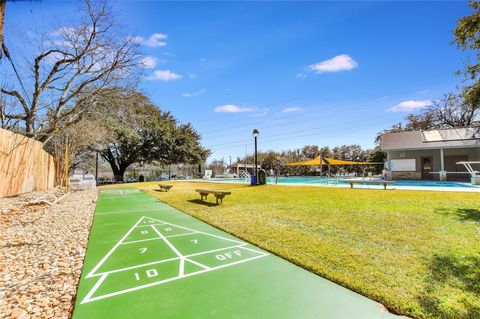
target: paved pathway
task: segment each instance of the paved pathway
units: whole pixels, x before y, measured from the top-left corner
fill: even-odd
[[[348,319],[398,318],[384,310],[380,304],[313,274],[286,261],[259,249],[177,210],[135,189],[103,189],[98,201],[73,317],[77,319],[116,318],[223,318],[309,318]]]

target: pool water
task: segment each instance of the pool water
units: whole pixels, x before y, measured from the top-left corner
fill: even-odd
[[[478,187],[467,183],[447,181],[437,181],[415,180],[399,180],[395,182],[395,186],[414,187],[431,187],[454,188],[478,188]],[[278,177],[277,184],[288,184],[321,185],[336,184],[336,181],[334,179],[330,179],[323,177]],[[221,178],[217,179],[212,179],[216,181],[221,181],[239,183],[247,183],[246,179],[240,178]],[[275,184],[275,177],[267,177],[267,184]],[[339,179],[337,184],[343,184],[348,185],[348,182]]]
[[[467,183],[460,182],[444,181],[446,182],[438,181],[424,181],[420,180],[418,181],[396,181],[395,185],[400,186],[407,186],[428,187],[451,187],[472,188],[476,188],[478,187]]]

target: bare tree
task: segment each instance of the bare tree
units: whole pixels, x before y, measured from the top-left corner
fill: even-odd
[[[477,123],[479,119],[478,116],[479,111],[477,106],[470,103],[464,98],[465,95],[468,91],[468,87],[462,94],[456,95],[451,93],[447,94],[441,99],[438,101],[434,101],[434,105],[426,110],[423,114],[431,114],[436,127],[466,127],[471,126]]]
[[[23,74],[27,80],[27,91],[21,84],[1,87],[0,93],[7,97],[6,102],[10,106],[15,105],[14,109],[3,107],[0,115],[4,122],[17,120],[27,136],[31,137],[44,142],[50,139],[52,134],[79,121],[83,113],[95,99],[95,95],[107,88],[114,88],[135,77],[141,65],[141,54],[138,41],[134,37],[121,34],[118,27],[115,23],[111,9],[107,5],[106,1],[94,1],[86,0],[81,12],[81,20],[76,26],[60,27],[53,32],[42,36],[47,41],[42,41],[40,51],[29,64],[27,69],[30,74]]]
[[[73,164],[80,154],[91,151],[97,145],[104,143],[110,138],[111,134],[104,126],[92,117],[85,118],[77,122],[62,130],[60,133],[52,135],[51,142],[46,145],[47,151],[53,155],[56,161],[56,165],[57,167],[55,177],[56,181],[56,185],[64,185],[65,177],[65,170],[64,170],[66,159],[65,154],[66,146],[68,146],[68,167],[73,167]]]

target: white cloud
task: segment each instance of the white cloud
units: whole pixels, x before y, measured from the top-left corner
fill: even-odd
[[[141,61],[142,66],[145,68],[150,69],[154,68],[157,64],[158,63],[158,59],[154,57],[150,56],[145,56]]]
[[[182,76],[182,75],[175,73],[169,70],[157,70],[150,76],[146,78],[149,80],[155,80],[168,81],[177,80],[183,77]]]
[[[298,107],[288,107],[286,108],[285,108],[281,111],[285,113],[297,112],[302,110],[302,108]]]
[[[153,34],[143,43],[143,44],[152,47],[159,47],[166,46],[167,44],[164,40],[168,37],[166,34],[157,33]]]
[[[315,73],[325,73],[343,71],[348,71],[353,69],[357,67],[358,63],[349,56],[345,54],[342,54],[321,62],[313,64],[308,67],[309,70]]]
[[[222,113],[235,113],[250,112],[254,112],[255,110],[254,108],[242,107],[241,107],[234,105],[228,104],[230,105],[225,105],[216,107],[214,110],[215,112]]]
[[[132,36],[127,38],[129,39],[127,40],[130,40],[135,43],[137,44],[141,44],[146,40],[143,37],[139,36]]]
[[[159,47],[166,46],[167,44],[164,40],[168,37],[166,34],[158,33],[154,33],[156,34],[152,34],[149,38],[145,39],[144,37],[139,36],[131,37],[131,40],[136,43],[152,47]]]
[[[294,77],[297,79],[302,79],[307,78],[307,75],[303,73],[299,73]]]
[[[432,101],[430,100],[408,100],[400,103],[388,109],[387,111],[394,112],[407,112],[422,108],[428,106],[432,105]]]
[[[198,90],[193,92],[189,92],[182,94],[182,97],[191,97],[200,95],[205,93],[206,91],[206,89],[200,89]]]

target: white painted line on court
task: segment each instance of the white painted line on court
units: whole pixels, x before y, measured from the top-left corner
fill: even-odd
[[[185,262],[185,258],[183,257],[181,257],[180,260],[179,273],[179,277],[183,277],[184,275]]]
[[[137,193],[140,191],[138,190],[132,190],[134,189],[128,190],[119,190],[114,189],[110,190],[101,190],[100,192],[104,194],[121,195],[121,196],[133,193]]]
[[[244,242],[242,242],[224,237],[212,234],[207,233],[202,231],[196,230],[178,225],[171,223],[167,222],[152,218],[149,219],[153,219],[159,222],[160,222],[173,226],[195,232],[218,238],[234,242],[241,244],[244,244]]]
[[[203,273],[235,265],[267,256],[270,254],[245,247],[247,243],[242,242],[196,230],[170,223],[144,216],[142,216],[127,232],[110,250],[88,274],[85,278],[89,278],[101,276],[97,282],[81,302],[81,304],[122,294],[184,278]],[[115,273],[147,266],[154,265],[176,260],[180,260],[179,267],[179,271],[178,276],[152,283],[135,287],[96,297],[92,297],[109,274]],[[167,245],[177,256],[177,257],[152,262],[148,263],[99,273],[95,273],[121,244],[134,243],[162,239]],[[237,243],[236,245],[200,252],[184,256],[180,252],[167,238],[180,236],[191,235],[192,234],[202,234],[213,237],[232,242]],[[193,260],[188,257],[199,256],[215,252],[231,249],[236,248],[247,250],[259,255],[252,257],[214,267],[209,267],[199,262]],[[127,242],[123,242],[132,232],[144,220],[153,220],[163,225],[167,224],[176,227],[190,231],[189,233],[165,236],[153,225],[144,225],[150,226],[159,237]],[[194,272],[185,275],[185,263],[186,261],[196,265],[204,269]]]
[[[224,250],[235,248],[240,248],[248,244],[243,244],[241,245],[229,246],[221,248],[208,251],[205,251],[188,255],[185,255],[185,257],[192,257],[201,255],[219,251]]]
[[[158,209],[148,209],[144,210],[140,210],[118,211],[106,213],[95,213],[95,215],[103,215],[120,214],[132,214],[136,213],[153,212],[158,212]]]
[[[174,252],[178,257],[182,258],[183,256],[176,248],[162,233],[157,230],[155,226],[152,226],[152,228],[157,234],[157,235],[161,237],[164,241]]]
[[[108,271],[96,274],[91,277],[95,277],[106,274],[107,275],[113,273],[120,272],[133,269],[140,268],[146,266],[156,265],[159,264],[172,261],[178,260],[181,258],[179,257],[173,257],[173,258],[161,260],[143,264],[133,266],[124,268],[116,269],[117,270]]]
[[[109,275],[103,275],[92,288],[89,292],[81,302],[81,304],[83,304],[92,301],[91,297],[96,291],[103,282],[107,277]]]
[[[126,244],[130,244],[135,243],[148,241],[155,240],[161,240],[161,238],[160,237],[156,237],[154,238],[144,239],[140,240],[130,241],[120,243],[123,245]]]
[[[211,268],[207,266],[193,260],[186,258],[185,259],[185,260],[200,267],[204,269],[209,269]]]
[[[161,226],[166,224],[163,223],[157,223],[153,224],[149,224],[141,225],[137,226],[137,228],[143,227],[154,226]]]
[[[185,233],[173,235],[165,236],[165,238],[179,237],[182,236],[190,235],[194,234],[198,234],[198,232],[188,232],[190,233]]]
[[[179,257],[172,257],[174,258],[159,260],[161,261],[156,261],[148,263],[142,264],[124,268],[120,268],[115,270],[109,271],[107,271],[100,273],[95,274],[91,277],[96,277],[102,275],[107,275],[113,273],[120,272],[133,269],[140,268],[146,266],[154,265],[163,263],[171,261],[179,260],[181,258]]]
[[[239,248],[242,248],[240,249],[246,250],[257,253],[262,254],[268,255],[270,254],[262,251],[260,251],[253,249],[249,248],[245,246]]]
[[[156,282],[143,285],[111,293],[96,297],[90,298],[86,301],[82,301],[82,303],[90,302],[108,298],[115,296],[150,287],[181,279],[197,275],[224,268],[243,263],[264,257],[266,255],[255,256],[250,258],[227,264],[207,269],[202,270],[184,275],[170,278]],[[88,294],[93,295],[94,291]]]
[[[93,276],[93,275],[99,268],[108,258],[113,252],[128,236],[143,219],[145,217],[141,217],[138,222],[133,225],[129,230],[110,250],[100,261],[87,275],[86,278],[89,278]]]

